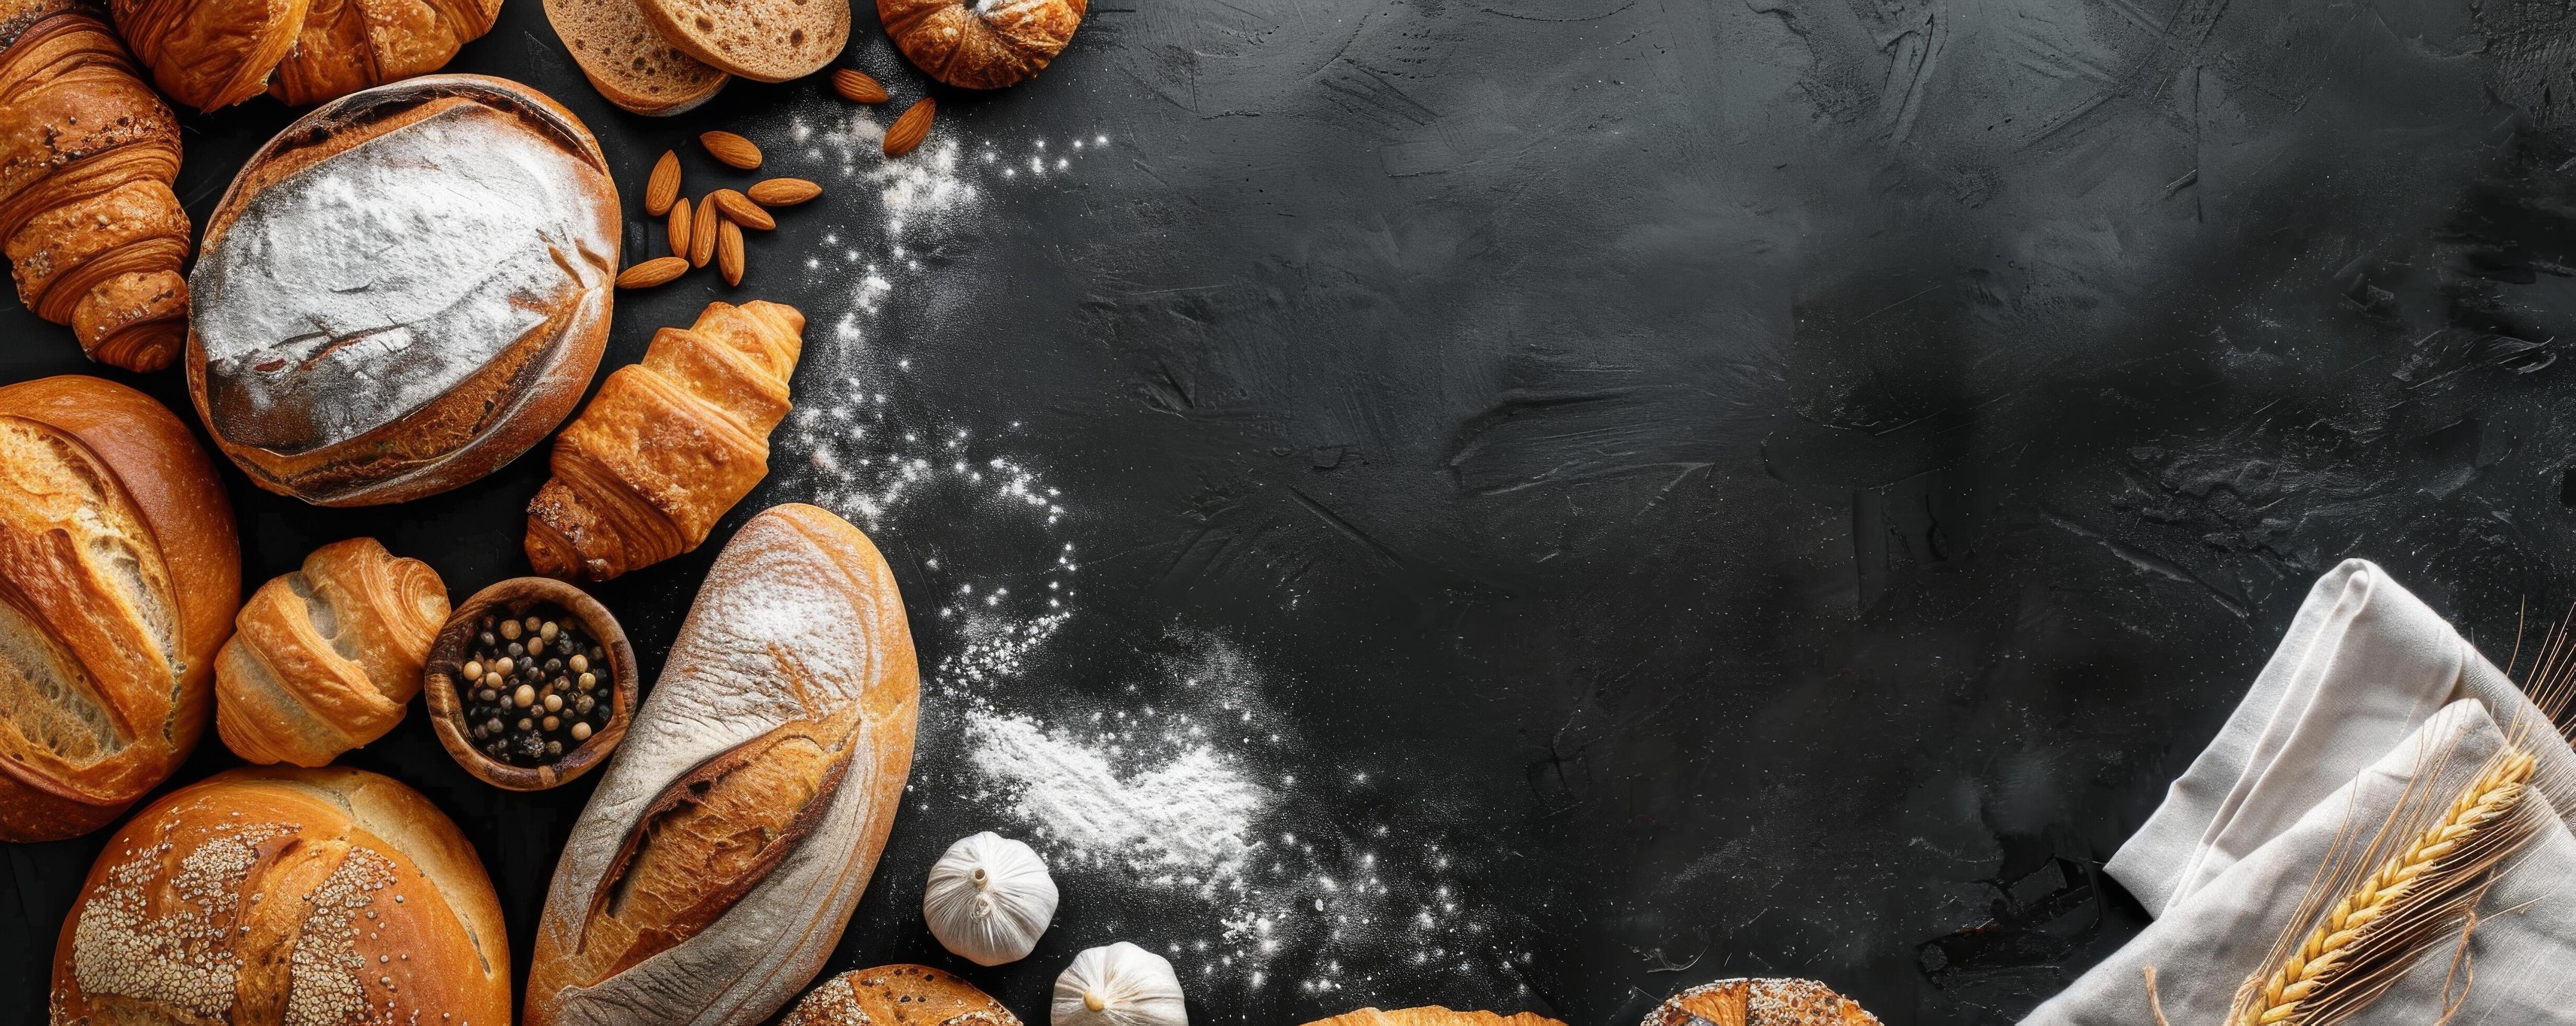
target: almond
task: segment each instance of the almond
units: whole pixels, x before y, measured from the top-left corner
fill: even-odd
[[[853,69],[841,69],[835,71],[832,77],[833,88],[843,97],[853,102],[864,104],[880,104],[889,101],[889,94],[878,81],[864,72]]]
[[[665,256],[631,266],[618,276],[616,283],[619,288],[634,289],[655,287],[669,282],[679,277],[689,269],[689,262],[677,256]]]
[[[812,200],[822,194],[822,188],[812,181],[794,178],[772,178],[754,184],[747,189],[747,198],[764,207],[792,206]]]
[[[681,180],[681,168],[676,152],[666,150],[651,172],[644,195],[645,211],[652,216],[660,216],[666,213],[678,197]]]
[[[745,257],[744,240],[740,227],[730,220],[720,220],[716,246],[716,262],[722,276],[729,286],[738,286],[743,278]]]
[[[711,131],[700,134],[700,141],[708,153],[718,161],[741,170],[757,169],[762,164],[762,154],[757,146],[741,135],[724,131]]]
[[[934,100],[925,97],[903,112],[886,131],[883,140],[883,152],[886,157],[897,157],[909,152],[921,144],[927,137],[931,128],[935,107]]]
[[[676,199],[670,211],[666,230],[670,250],[673,255],[685,259],[689,256],[694,215],[690,201],[683,197]]]
[[[701,199],[697,206],[693,225],[689,233],[690,248],[689,261],[694,267],[704,267],[712,257],[717,235],[717,211],[710,195]]]
[[[774,217],[739,192],[731,189],[722,189],[710,194],[709,201],[724,218],[743,227],[759,230],[775,230],[776,224]]]

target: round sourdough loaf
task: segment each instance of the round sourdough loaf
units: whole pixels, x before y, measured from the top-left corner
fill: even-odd
[[[141,812],[107,843],[60,932],[52,972],[52,1021],[59,1023],[218,1023],[241,1026],[317,1023],[435,1023],[441,1026],[508,1026],[511,994],[506,933],[493,889],[471,845],[427,798],[390,778],[345,767],[236,769],[171,793]]]
[[[438,74],[365,90],[317,108],[272,139],[240,171],[209,219],[200,258],[191,276],[191,330],[184,362],[192,399],[218,446],[261,487],[325,506],[403,502],[466,484],[516,457],[566,418],[598,365],[608,327],[619,252],[619,200],[596,141],[572,113],[524,84],[480,76]]]
[[[204,731],[212,703],[211,672],[241,595],[239,549],[231,510],[211,462],[178,417],[138,391],[96,378],[64,375],[0,387],[0,628],[0,843],[64,839],[102,827],[171,775]]]

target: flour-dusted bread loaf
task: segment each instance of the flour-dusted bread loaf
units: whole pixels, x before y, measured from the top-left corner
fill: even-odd
[[[766,476],[769,434],[790,410],[789,381],[801,352],[804,316],[791,306],[757,300],[743,305],[711,303],[689,329],[665,328],[657,333],[641,362],[613,371],[586,409],[558,436],[551,455],[552,477],[530,502],[524,549],[538,574],[603,581],[696,548],[725,514]]]
[[[1880,1021],[1855,1003],[1818,982],[1803,979],[1771,978],[1725,980],[1690,988],[1673,995],[1644,1018],[1643,1026],[1880,1026]]]
[[[170,775],[197,742],[210,712],[212,663],[240,599],[239,549],[231,509],[209,458],[177,417],[140,392],[100,379],[67,375],[0,387],[0,579],[9,595],[0,611],[0,745],[0,843],[73,837],[105,825]]]
[[[448,818],[417,792],[387,777],[343,767],[237,769],[173,792],[140,813],[107,843],[59,934],[52,975],[52,1022],[59,1024],[218,1024],[244,1026],[365,1023],[508,1026],[510,957],[497,898],[475,852]]]
[[[326,101],[364,89],[439,70],[467,43],[488,33],[497,18],[501,0],[311,0],[294,46],[277,66],[268,92],[282,102],[298,106]]]
[[[564,420],[597,367],[607,331],[620,246],[619,199],[596,141],[571,113],[525,85],[483,76],[437,75],[367,90],[317,108],[269,142],[242,169],[209,219],[201,257],[191,275],[192,323],[185,363],[192,398],[217,445],[261,487],[323,505],[366,505],[415,499],[475,480],[520,454]]]
[[[673,45],[646,22],[635,0],[543,0],[547,19],[595,89],[612,103],[631,112],[651,116],[669,116],[689,111],[715,96],[731,77]]]
[[[820,69],[841,53],[849,35],[851,15],[848,3],[835,0],[634,0],[642,16],[658,34],[695,58],[722,71],[754,81],[779,82],[801,77]]]
[[[1021,1026],[1021,1021],[997,1000],[953,974],[927,966],[900,964],[843,972],[813,989],[779,1020],[778,1026]]]
[[[791,504],[771,508],[747,522],[717,557],[666,661],[558,861],[537,933],[524,1010],[525,1026],[719,1026],[762,1022],[809,983],[834,948],[882,850],[910,768],[918,700],[918,671],[899,592],[884,560],[864,534],[818,506]]]
[[[424,660],[451,609],[446,589],[436,572],[422,561],[394,556],[372,537],[335,542],[310,552],[298,570],[262,584],[236,617],[236,633],[222,648],[217,665],[217,726],[226,746],[249,762],[321,766],[343,752],[375,741],[403,719],[409,700],[422,688]]]
[[[1565,1026],[1564,1022],[1529,1012],[1502,1015],[1488,1011],[1456,1011],[1440,1006],[1426,1006],[1386,1011],[1371,1007],[1315,1021],[1305,1026]]]
[[[957,0],[876,0],[881,21],[887,33],[908,60],[943,83],[964,88],[993,89],[1015,84],[1044,70],[1069,42],[1087,11],[1087,0],[984,0],[970,3]]]

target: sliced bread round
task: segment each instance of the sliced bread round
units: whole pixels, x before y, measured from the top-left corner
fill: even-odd
[[[850,31],[851,15],[848,0],[632,0],[655,31],[691,56],[731,74],[756,81],[777,82],[801,77],[823,68],[843,51]]]
[[[663,116],[686,112],[714,96],[728,80],[726,73],[699,60],[670,43],[645,20],[635,0],[543,0],[546,17],[596,90],[620,108],[644,115]]]

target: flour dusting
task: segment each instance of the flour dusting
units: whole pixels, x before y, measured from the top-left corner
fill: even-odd
[[[1047,729],[1026,716],[981,709],[971,712],[966,727],[972,765],[983,774],[1018,787],[1012,808],[1081,861],[1115,861],[1148,880],[1210,890],[1241,875],[1244,858],[1252,850],[1252,825],[1270,805],[1271,795],[1247,780],[1239,768],[1204,744],[1190,747],[1166,762],[1122,775],[1110,761],[1121,749],[1114,732],[1097,748],[1073,732]]]

